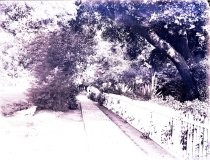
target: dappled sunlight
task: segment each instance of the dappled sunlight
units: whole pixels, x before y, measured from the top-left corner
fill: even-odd
[[[202,159],[208,159],[210,151],[209,132],[209,73],[208,43],[209,39],[209,6],[205,0],[78,0],[71,0],[67,1],[7,1],[0,2],[0,136],[0,160],[36,160],[40,159],[61,160],[73,159],[80,160],[88,159],[95,160],[123,159],[141,160]]]

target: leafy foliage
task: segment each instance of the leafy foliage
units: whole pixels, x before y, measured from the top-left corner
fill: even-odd
[[[8,104],[1,106],[1,113],[5,116],[10,116],[14,114],[16,112],[22,110],[27,109],[31,107],[31,104],[26,102],[20,102],[16,103]]]
[[[42,79],[49,79],[55,77],[46,64],[42,64],[47,61],[45,58],[47,51],[49,39],[48,38],[53,35],[51,33],[57,29],[62,27],[66,22],[66,17],[68,20],[73,16],[69,13],[74,13],[74,9],[66,12],[66,10],[72,2],[59,3],[43,2],[9,2],[0,2],[0,30],[2,38],[1,39],[0,55],[1,63],[0,61],[1,75],[1,86],[4,87],[5,83],[9,83],[11,78],[12,83],[14,80],[18,88],[24,87],[22,88],[28,88],[28,79],[30,82],[34,79],[33,76],[34,76],[39,79],[37,89],[34,84],[34,88],[30,90],[32,95],[40,89],[40,95],[41,93],[41,87],[47,89],[46,81],[42,83]],[[15,105],[8,106],[7,110],[9,111],[18,110],[14,108],[23,108],[25,107],[20,107]],[[73,97],[70,107],[74,107],[77,105],[73,105],[74,98]],[[35,101],[35,97],[30,97],[33,103]],[[33,53],[39,50],[35,56]],[[24,84],[19,83],[23,81]],[[56,82],[50,82],[50,84],[54,83]],[[29,48],[29,43],[31,45]],[[32,47],[33,43],[35,45]],[[48,108],[50,106],[45,106]],[[37,54],[41,53],[42,50],[42,54]],[[44,38],[41,36],[42,34]],[[31,73],[32,70],[33,75]],[[50,85],[48,86],[50,89]]]
[[[50,109],[58,111],[66,111],[69,109],[76,109],[76,105],[77,106],[75,97],[78,93],[77,85],[74,81],[78,73],[77,66],[83,66],[78,68],[80,69],[85,66],[85,57],[89,55],[92,51],[93,41],[80,33],[76,33],[69,28],[63,28],[59,31],[55,32],[51,34],[46,35],[46,37],[37,37],[33,43],[28,45],[28,55],[30,59],[29,66],[33,72],[37,79],[37,81],[33,88],[30,91],[30,99],[34,104],[38,106],[38,109]]]
[[[0,24],[1,30],[12,36],[14,41],[8,45],[4,41],[0,48],[3,54],[0,56],[2,68],[13,77],[18,76],[17,72],[25,70],[29,70],[37,80],[30,90],[30,100],[41,108],[65,111],[76,106],[75,96],[78,92],[76,86],[80,84],[91,85],[97,86],[101,91],[118,94],[123,94],[140,97],[144,99],[150,99],[153,95],[155,90],[164,97],[171,95],[178,100],[183,101],[197,99],[204,100],[208,97],[207,58],[207,46],[208,36],[206,27],[207,19],[207,15],[206,11],[208,7],[205,2],[167,1],[158,1],[145,3],[137,1],[97,1],[93,3],[85,2],[76,2],[77,8],[77,12],[76,17],[72,20],[72,16],[76,11],[69,11],[67,5],[59,6],[54,7],[55,11],[51,13],[46,7],[36,3],[18,2],[0,3],[1,20]],[[157,81],[157,85],[153,86],[153,75]],[[41,16],[37,16],[39,11]],[[72,91],[72,95],[67,93]],[[8,60],[4,57],[9,57]]]
[[[61,111],[65,112],[69,110],[70,109],[77,109],[77,104],[75,96],[78,94],[78,90],[75,85],[70,82],[65,81],[60,78],[62,77],[53,78],[55,79],[45,84],[40,85],[35,87],[30,90],[30,94],[29,95],[30,99],[29,99],[33,104],[37,106],[37,110],[48,109],[48,110]],[[67,77],[63,77],[61,78],[65,78]]]
[[[100,30],[102,39],[109,42],[113,45],[117,43],[125,47],[124,58],[131,62],[129,67],[128,67],[117,77],[123,77],[128,73],[132,73],[132,69],[138,72],[132,77],[134,78],[144,76],[143,72],[150,73],[147,79],[151,82],[151,76],[154,72],[158,72],[157,76],[158,82],[165,81],[164,83],[158,83],[164,95],[171,95],[182,101],[198,98],[201,100],[207,98],[207,89],[205,84],[199,82],[195,77],[195,72],[200,72],[192,66],[200,66],[200,62],[204,60],[207,56],[207,31],[205,30],[205,26],[207,18],[206,13],[207,7],[205,2],[187,2],[183,1],[177,2],[163,2],[159,1],[152,3],[144,3],[136,1],[126,2],[114,1],[102,2],[98,1],[93,3],[84,3],[80,5],[77,17],[73,22],[78,30],[82,30],[87,28],[92,31],[90,33],[96,35]],[[178,80],[179,86],[170,86],[173,88],[184,86],[183,93],[178,97],[178,92],[171,92],[169,87],[169,91],[164,92],[165,85],[174,79]],[[150,52],[148,48],[154,48]],[[203,87],[199,87],[200,84]],[[145,72],[142,70],[146,69]],[[132,67],[136,65],[137,67]]]

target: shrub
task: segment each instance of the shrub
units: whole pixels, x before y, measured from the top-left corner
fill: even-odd
[[[1,112],[3,116],[10,116],[14,114],[15,112],[20,111],[26,109],[28,109],[31,105],[27,102],[15,102],[17,103],[8,104],[1,106]]]
[[[97,98],[97,101],[100,106],[102,106],[104,104],[105,100],[105,96],[101,93],[100,93]]]
[[[183,114],[185,114],[189,113],[193,116],[195,120],[199,120],[200,121],[210,116],[209,113],[209,99],[205,101],[201,101],[197,99],[192,101],[188,101],[182,102],[175,100],[172,96],[168,96],[163,99],[160,97],[153,97],[152,101],[161,105],[166,106],[172,108],[176,110],[179,110],[183,112]]]
[[[95,93],[91,93],[93,92],[89,93],[88,98],[92,100],[92,101],[96,101],[96,97]]]
[[[177,99],[176,100],[184,102],[186,99],[186,93],[184,85],[182,81],[183,80],[176,79],[174,80],[172,80],[163,85],[162,87],[158,88],[156,94],[162,95],[164,99],[167,99],[167,97],[171,97],[171,96],[175,98],[173,99]]]
[[[54,80],[52,82],[38,86],[35,87],[30,90],[29,99],[36,107],[37,105],[37,110],[42,110],[44,109],[57,111],[61,111],[65,112],[69,110],[70,109],[77,109],[77,105],[76,96],[78,93],[78,88],[73,84],[68,84],[58,83],[58,82]]]
[[[88,98],[94,101],[97,101],[97,98],[100,94],[101,93],[100,90],[97,90],[99,89],[94,86],[89,86],[87,89],[88,94]]]

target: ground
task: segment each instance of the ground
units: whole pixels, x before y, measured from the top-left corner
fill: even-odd
[[[62,159],[62,160],[74,158],[79,159],[85,159],[85,154],[87,151],[87,146],[83,123],[81,118],[81,114],[79,110],[75,111],[71,111],[65,114],[60,112],[48,112],[44,111],[36,114],[35,116],[24,114],[23,115],[21,111],[12,117],[1,117],[0,124],[1,128],[0,133],[0,149],[1,153],[0,155],[0,159],[7,160],[24,160],[28,159],[32,160],[43,159],[49,159],[53,160]]]
[[[81,95],[77,98],[81,101],[82,110],[76,110],[65,113],[48,111],[40,111],[34,115],[35,108],[31,108],[27,110],[16,112],[12,117],[6,117],[0,116],[0,152],[1,150],[0,159],[7,160],[23,160],[28,159],[32,160],[43,159],[49,159],[53,160],[62,159],[62,160],[69,159],[75,159],[79,160],[84,159],[130,159],[134,160],[135,159],[148,160],[156,158],[157,159],[164,159],[168,160],[173,158],[170,156],[153,142],[150,140],[146,140],[140,136],[139,132],[133,130],[129,128],[128,124],[119,122],[121,121],[112,114],[107,113],[116,124],[111,121],[97,106],[97,104],[91,101],[84,95]],[[133,132],[130,135],[129,131]]]

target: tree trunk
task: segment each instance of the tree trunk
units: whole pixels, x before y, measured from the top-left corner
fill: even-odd
[[[161,29],[157,28],[154,30],[160,38],[168,42],[175,50],[181,54],[188,63],[189,64],[195,64],[194,59],[190,50],[188,42],[187,31],[185,30],[181,31],[181,33],[179,34],[177,33],[174,35],[175,34],[171,35],[168,31],[168,29],[162,28]]]
[[[186,34],[182,34],[184,35],[180,35],[180,42],[179,46],[174,47],[178,49],[175,49],[179,52],[182,52],[182,56],[186,59],[185,60],[189,62],[189,64],[194,64],[194,59],[191,52],[190,51],[188,43],[188,39]],[[177,50],[179,49],[180,51]]]
[[[146,38],[148,42],[158,49],[160,50],[167,55],[167,56],[174,64],[178,70],[181,77],[185,86],[186,93],[186,97],[183,99],[189,100],[196,99],[194,98],[199,98],[199,93],[196,84],[193,79],[191,75],[190,69],[185,60],[169,43],[159,37],[155,32],[151,30],[147,30],[147,32],[144,31],[142,35],[142,36]],[[140,33],[142,33],[141,31]]]

